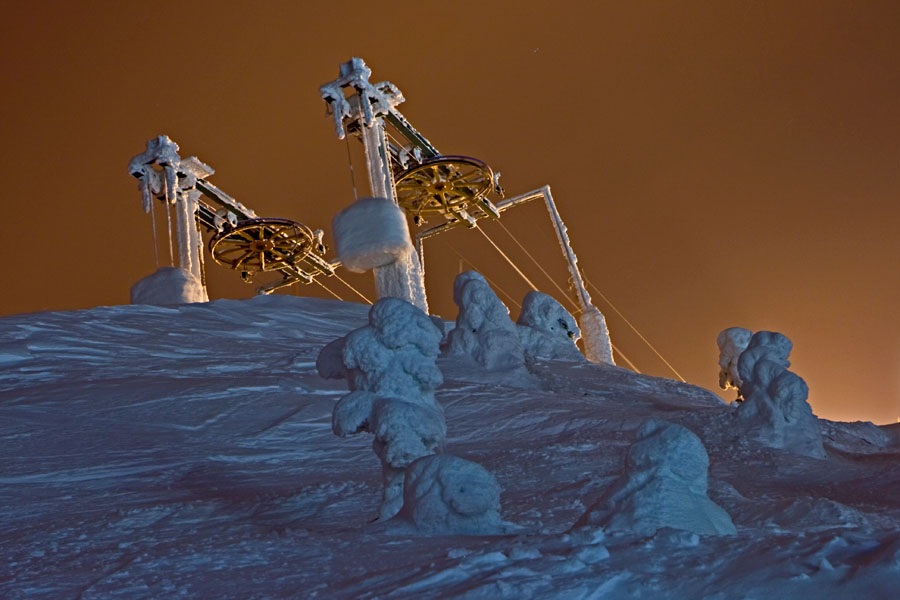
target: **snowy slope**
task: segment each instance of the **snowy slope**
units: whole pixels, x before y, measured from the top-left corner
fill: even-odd
[[[706,390],[609,366],[544,363],[532,382],[508,381],[447,358],[439,361],[446,382],[436,393],[446,412],[449,453],[482,463],[502,483],[503,518],[522,527],[519,534],[497,537],[397,537],[372,521],[380,503],[380,467],[366,434],[340,440],[331,433],[331,408],[346,391],[345,382],[321,379],[314,370],[317,353],[325,343],[365,323],[367,306],[325,300],[273,296],[170,308],[129,306],[15,316],[0,321],[0,598],[274,597],[381,598],[465,597],[469,598],[738,597],[895,598],[900,585],[900,451],[897,428],[820,421],[829,458],[821,461],[742,443],[731,428],[733,409]],[[701,437],[710,455],[710,497],[732,515],[738,535],[708,538],[666,529],[649,538],[607,533],[566,532],[622,471],[626,451],[648,416],[682,424]]]

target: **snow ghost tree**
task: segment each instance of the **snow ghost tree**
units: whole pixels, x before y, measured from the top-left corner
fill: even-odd
[[[517,321],[517,330],[525,355],[529,360],[540,359],[563,359],[577,361],[587,361],[575,345],[582,335],[574,318],[562,305],[549,295],[536,291],[530,291],[524,298],[520,315]]]
[[[500,517],[500,487],[493,475],[480,465],[451,455],[443,454],[419,458],[406,469],[402,508],[396,518],[411,524],[418,532],[432,534],[482,535],[506,532]]]
[[[826,458],[817,419],[807,401],[809,389],[803,379],[788,370],[790,363],[788,359],[792,346],[788,338],[777,332],[760,331],[753,335],[746,349],[738,358],[738,370],[741,383],[740,390],[744,400],[737,412],[738,421],[750,437],[765,446],[787,450],[799,454],[816,458]]]
[[[746,349],[753,334],[750,330],[739,327],[731,327],[720,332],[717,338],[717,343],[719,350],[719,386],[723,389],[740,389],[741,381],[738,371],[738,360],[742,352]],[[739,391],[738,401],[743,400]]]
[[[510,318],[508,309],[499,299],[482,275],[475,271],[466,271],[457,276],[454,282],[454,300],[459,309],[456,326],[448,335],[447,347],[450,354],[469,356],[480,365],[490,370],[511,370],[524,366],[524,352],[515,325]]]
[[[131,287],[131,304],[168,305],[202,302],[208,301],[206,291],[201,281],[190,272],[182,268],[166,266],[162,267],[152,274],[140,280]]]
[[[707,497],[708,454],[702,442],[694,433],[682,426],[651,418],[640,427],[637,440],[629,449],[626,461],[626,471],[611,486],[604,496],[584,514],[574,527],[601,526],[609,530],[633,531],[639,535],[651,535],[661,528],[666,527],[688,531],[703,535],[717,535],[734,534],[736,530],[728,513]]]
[[[332,425],[335,434],[342,437],[364,431],[374,434],[373,449],[381,461],[384,484],[383,500],[379,514],[381,521],[393,517],[402,506],[404,469],[417,459],[437,452],[446,437],[446,427],[442,409],[434,397],[434,389],[442,383],[442,374],[435,364],[442,334],[423,311],[399,298],[383,298],[374,304],[369,313],[369,324],[328,345],[321,351],[317,361],[317,368],[323,377],[342,377],[347,379],[351,392],[338,401],[333,411]]]

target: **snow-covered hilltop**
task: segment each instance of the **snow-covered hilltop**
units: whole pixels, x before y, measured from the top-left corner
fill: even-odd
[[[332,410],[348,392],[346,381],[319,377],[315,361],[324,345],[366,324],[369,306],[286,296],[263,296],[245,301],[220,301],[169,308],[137,305],[0,318],[0,598],[176,598],[218,597],[377,598],[468,597],[472,598],[737,597],[893,598],[900,586],[900,433],[896,426],[818,421],[826,455],[825,460],[763,446],[736,426],[735,410],[704,389],[582,361],[530,360],[528,377],[500,377],[462,356],[444,354],[437,362],[444,379],[433,395],[444,411],[447,435],[443,453],[482,465],[501,485],[502,519],[519,529],[497,536],[403,535],[375,520],[382,500],[382,472],[367,435],[338,438],[332,431]],[[661,498],[681,498],[691,506],[718,506],[734,524],[710,507],[718,535],[697,535],[680,527],[677,513],[628,514],[629,506],[651,506]],[[640,482],[652,469],[667,474],[656,495],[641,493]],[[703,447],[708,455],[708,475],[702,497]]]

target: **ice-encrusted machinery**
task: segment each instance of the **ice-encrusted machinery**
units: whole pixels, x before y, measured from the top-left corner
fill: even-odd
[[[319,275],[333,275],[336,266],[325,259],[326,250],[321,229],[314,231],[299,222],[278,218],[263,218],[209,181],[214,170],[193,156],[183,160],[178,153],[179,145],[164,135],[148,141],[146,151],[131,159],[128,172],[138,179],[145,211],[154,214],[153,197],[162,201],[169,226],[170,263],[175,263],[172,247],[172,212],[177,216],[178,265],[205,283],[204,265],[200,229],[212,232],[208,250],[214,261],[223,266],[240,271],[244,280],[250,282],[257,272],[279,271],[283,276],[282,280],[259,287],[259,293],[269,293],[281,287],[299,282],[310,283]],[[155,239],[156,220],[154,215],[153,223]]]
[[[503,211],[531,200],[544,199],[567,263],[581,309],[579,317],[588,359],[612,363],[602,315],[596,310],[586,289],[564,225],[548,186],[505,200],[498,176],[486,163],[471,157],[442,155],[396,108],[404,99],[399,89],[390,82],[370,83],[371,71],[362,59],[354,58],[341,65],[339,78],[320,87],[321,94],[333,116],[338,139],[350,136],[363,142],[370,190],[373,197],[390,200],[408,216],[416,230],[410,237],[416,243],[410,258],[373,266],[378,297],[399,296],[427,310],[424,288],[423,240],[457,227],[478,228],[479,219],[499,219]],[[322,232],[288,219],[263,218],[208,181],[214,170],[194,157],[180,159],[177,145],[164,135],[149,141],[145,152],[134,157],[129,164],[129,173],[139,179],[145,210],[152,213],[154,196],[165,204],[169,226],[170,261],[175,264],[171,229],[173,209],[178,223],[179,265],[204,281],[200,228],[213,232],[209,244],[210,255],[217,264],[239,271],[247,283],[259,272],[279,271],[283,278],[258,288],[258,293],[268,293],[295,283],[319,283],[316,278],[334,276],[342,258],[327,259]]]

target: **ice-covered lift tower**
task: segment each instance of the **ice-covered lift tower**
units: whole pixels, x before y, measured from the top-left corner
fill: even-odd
[[[339,258],[344,267],[359,272],[374,270],[377,297],[399,297],[428,312],[423,270],[417,253],[412,243],[405,214],[397,203],[390,155],[385,134],[384,118],[404,99],[398,88],[389,82],[369,83],[371,72],[362,59],[354,58],[341,65],[339,78],[320,87],[321,93],[334,115],[338,139],[344,139],[348,131],[358,133],[364,146],[370,189],[373,197],[359,200],[336,216],[332,225]]]
[[[371,260],[368,269],[374,266],[378,296],[399,296],[425,309],[423,240],[456,227],[478,228],[478,219],[499,219],[502,211],[536,199],[544,200],[570,272],[580,307],[578,317],[587,358],[592,361],[614,364],[610,339],[603,315],[593,304],[584,284],[568,234],[548,186],[494,204],[486,196],[492,192],[502,199],[503,191],[498,182],[499,176],[480,160],[463,156],[444,156],[395,109],[405,98],[391,82],[369,83],[371,72],[362,59],[354,58],[341,66],[339,79],[321,86],[320,90],[334,117],[337,136],[343,140],[348,133],[359,136],[365,148],[368,173],[373,194],[382,198],[382,207],[367,200],[357,202],[335,218],[335,234],[340,262],[352,270],[366,270],[366,259],[397,253],[397,260],[383,266]],[[421,228],[428,218],[442,219],[443,223],[416,231],[416,249],[408,251],[404,245],[409,234],[406,219],[398,219],[400,212],[384,210],[386,203],[393,209],[397,204]],[[386,122],[395,136],[386,137]]]

